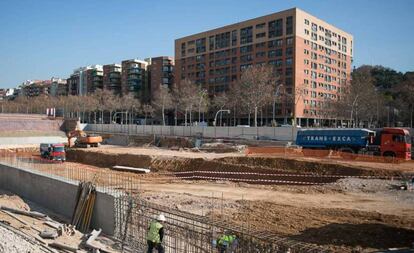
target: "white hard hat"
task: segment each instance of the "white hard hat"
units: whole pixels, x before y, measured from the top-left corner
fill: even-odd
[[[166,219],[164,215],[162,214],[160,214],[157,218],[158,221],[166,221]]]

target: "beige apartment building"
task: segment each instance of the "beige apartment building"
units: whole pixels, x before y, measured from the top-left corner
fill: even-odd
[[[258,64],[267,64],[274,65],[280,77],[280,83],[274,86],[282,84],[283,96],[278,97],[275,107],[276,117],[279,122],[287,121],[295,115],[300,125],[317,125],[326,114],[326,101],[333,99],[338,99],[342,90],[349,84],[353,52],[353,36],[346,32],[320,19],[297,8],[287,10],[241,22],[181,38],[175,41],[175,79],[177,83],[186,78],[208,89],[210,95],[226,91],[233,82],[237,87],[242,71],[250,66]],[[264,112],[267,123],[271,117],[272,111],[271,106]],[[294,100],[286,98],[295,96]]]

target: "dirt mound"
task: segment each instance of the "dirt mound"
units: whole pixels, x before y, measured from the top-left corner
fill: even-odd
[[[67,160],[106,168],[118,165],[134,167],[149,168],[157,172],[170,172],[201,171],[238,172],[272,173],[281,172],[288,174],[295,173],[321,175],[361,176],[393,177],[401,175],[395,171],[388,171],[384,169],[370,169],[355,167],[349,165],[322,163],[281,158],[249,157],[229,157],[213,159],[209,160],[201,158],[195,158],[160,156],[156,156],[133,154],[101,152],[99,149],[93,151],[89,150],[74,149],[67,151]]]
[[[334,175],[357,176],[385,176],[383,177],[402,176],[398,171],[390,171],[382,169],[373,169],[354,167],[349,165],[330,163],[326,163],[300,160],[283,158],[255,157],[225,157],[225,158],[216,159],[225,163],[236,164],[241,164],[248,166],[260,167],[270,169],[279,169],[293,172],[310,173],[321,175]]]
[[[68,161],[74,161],[82,163],[106,168],[111,167],[116,165],[125,166],[145,168],[150,167],[152,158],[150,156],[142,155],[120,154],[110,154],[97,152],[93,152],[76,149],[68,150],[66,154]]]

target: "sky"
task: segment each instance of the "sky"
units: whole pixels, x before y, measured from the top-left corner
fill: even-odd
[[[75,68],[88,65],[118,63],[122,60],[136,58],[142,59],[162,55],[174,56],[174,40],[181,37],[287,9],[297,7],[353,35],[354,39],[354,65],[359,66],[363,64],[383,65],[403,72],[414,71],[414,0],[304,0],[300,1],[288,0],[170,0],[37,0],[0,0],[0,88],[16,87],[24,81],[31,79],[49,79],[53,77],[68,78]]]

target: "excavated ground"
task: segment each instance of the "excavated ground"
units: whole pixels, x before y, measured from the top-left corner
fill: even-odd
[[[154,172],[165,171],[176,172],[200,170],[217,171],[246,172],[255,172],[268,173],[277,171],[323,175],[364,176],[389,177],[399,177],[407,173],[414,174],[414,163],[388,164],[382,164],[367,162],[355,162],[332,160],[324,160],[308,159],[292,157],[252,157],[239,153],[227,153],[221,154],[184,151],[175,151],[151,148],[130,148],[115,146],[108,146],[98,149],[74,149],[67,152],[68,160],[101,167],[111,167],[117,165],[146,168],[151,168]]]
[[[395,180],[356,178],[342,178],[331,184],[312,186],[280,185],[257,185],[216,180],[212,181],[195,181],[175,179],[165,174],[187,171],[256,172],[270,173],[275,172],[304,174],[393,177],[410,171],[406,164],[401,169],[401,164],[387,164],[391,169],[370,163],[358,164],[354,166],[350,163],[334,161],[322,161],[291,158],[257,157],[247,157],[239,153],[218,154],[168,150],[149,148],[128,148],[108,146],[97,149],[76,149],[68,151],[69,162],[50,168],[43,164],[48,173],[62,173],[58,166],[66,166],[70,168],[79,167],[86,171],[93,173],[100,171],[109,172],[112,165],[151,168],[153,173],[139,176],[139,189],[141,196],[150,201],[201,215],[207,215],[214,219],[226,219],[245,227],[254,227],[260,230],[267,230],[283,236],[303,242],[315,243],[337,252],[365,252],[392,247],[406,247],[411,245],[414,237],[414,192],[400,190],[401,181]],[[130,177],[132,173],[116,172],[126,178]],[[38,166],[37,170],[43,170],[43,166]]]

